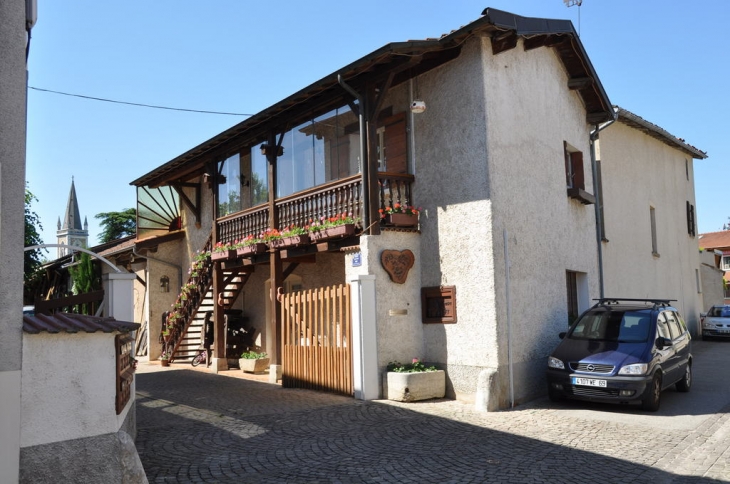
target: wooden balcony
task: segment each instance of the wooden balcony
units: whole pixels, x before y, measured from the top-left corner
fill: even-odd
[[[276,200],[275,206],[278,213],[279,229],[293,225],[300,226],[308,225],[311,220],[318,220],[323,217],[330,217],[345,213],[351,214],[355,218],[363,218],[363,201],[362,178],[359,174],[326,184]],[[269,212],[268,205],[261,205],[218,219],[219,241],[229,243],[243,238],[249,235],[258,235],[269,227]],[[381,172],[378,176],[378,207],[384,209],[397,203],[413,204],[411,196],[414,175],[396,174]]]

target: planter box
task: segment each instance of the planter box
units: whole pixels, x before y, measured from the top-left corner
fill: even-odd
[[[264,371],[269,367],[270,358],[250,359],[242,358],[238,360],[240,368],[244,372],[249,372],[256,373]]]
[[[211,259],[214,261],[218,260],[222,260],[235,259],[237,255],[236,254],[236,250],[231,249],[226,251],[215,251],[211,253]]]
[[[339,226],[318,231],[310,233],[310,237],[313,241],[317,242],[340,238],[354,235],[355,229],[354,224],[345,224]]]
[[[269,242],[269,246],[274,249],[280,249],[302,245],[305,245],[310,243],[309,235],[306,234],[302,235],[287,237]]]
[[[393,213],[391,214],[387,214],[385,218],[385,224],[390,225],[404,227],[413,227],[417,226],[418,222],[418,216],[402,213]]]
[[[384,396],[390,400],[405,402],[410,402],[435,398],[443,398],[445,395],[445,372],[442,370],[431,372],[402,373],[392,372],[385,372],[383,379],[383,384]]]
[[[256,243],[247,246],[238,248],[236,251],[237,257],[251,257],[255,255],[260,254],[264,252],[268,249],[267,245],[263,243]]]

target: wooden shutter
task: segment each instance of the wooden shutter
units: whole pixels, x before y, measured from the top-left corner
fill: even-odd
[[[407,143],[406,120],[406,113],[402,112],[385,119],[382,124],[385,128],[385,138],[386,168],[388,173],[407,173]]]

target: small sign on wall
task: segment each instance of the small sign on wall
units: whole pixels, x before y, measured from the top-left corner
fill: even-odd
[[[352,267],[359,267],[362,265],[362,261],[361,254],[360,252],[357,252],[353,254],[352,263]]]
[[[422,307],[422,323],[440,323],[445,324],[457,322],[456,311],[455,286],[439,286],[437,287],[426,287],[421,289]]]

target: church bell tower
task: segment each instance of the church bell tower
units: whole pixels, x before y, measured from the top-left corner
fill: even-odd
[[[80,215],[73,177],[65,215],[62,225],[60,217],[57,226],[57,243],[72,246],[88,248],[88,224],[86,218],[84,220],[83,229],[81,224]],[[71,250],[64,247],[58,247],[57,256],[59,258],[69,254]]]

